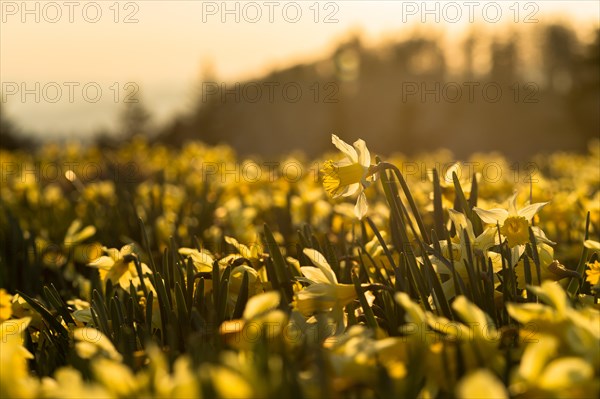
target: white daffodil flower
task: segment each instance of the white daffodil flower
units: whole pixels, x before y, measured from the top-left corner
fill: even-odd
[[[344,327],[344,320],[343,307],[357,298],[357,294],[353,284],[339,284],[334,272],[322,254],[313,249],[305,248],[303,252],[317,267],[304,266],[300,268],[304,277],[297,279],[309,283],[309,285],[305,287],[296,294],[296,307],[302,314],[308,317],[316,312],[325,311],[331,311],[331,315],[337,326],[337,332],[342,332]]]
[[[486,257],[492,258],[492,266],[495,273],[502,269],[501,257],[497,254],[487,250],[498,243],[498,238],[496,232],[491,228],[484,231],[483,233],[476,237],[470,220],[468,220],[464,214],[453,209],[448,209],[450,219],[454,225],[457,232],[450,247],[448,247],[448,242],[444,240],[439,242],[443,254],[448,260],[450,257],[450,251],[452,251],[452,258],[454,262],[454,268],[463,281],[468,282],[468,274],[465,262],[471,249],[481,251]],[[438,273],[453,276],[452,271],[436,256],[431,255],[430,258],[433,265]],[[451,298],[456,296],[456,283],[452,277],[441,285],[447,298]],[[467,248],[467,237],[470,244],[471,248]]]
[[[362,219],[368,210],[368,206],[364,190],[371,183],[367,179],[371,177],[370,169],[371,165],[371,157],[364,140],[360,139],[354,142],[352,146],[346,143],[337,136],[332,134],[332,143],[347,157],[343,160],[336,162],[330,160],[326,161],[322,170],[323,178],[323,185],[326,191],[332,198],[347,197],[359,193],[356,205],[354,211],[357,218]]]
[[[500,234],[506,238],[508,245],[511,250],[511,261],[513,265],[517,263],[519,259],[525,250],[525,246],[529,241],[529,227],[533,218],[548,202],[535,203],[528,205],[518,210],[516,206],[517,191],[508,199],[508,210],[499,208],[495,208],[488,210],[476,207],[472,208],[479,216],[484,223],[494,225],[500,225]],[[532,229],[538,242],[543,242],[551,245],[556,244],[548,239],[538,226],[533,226]]]

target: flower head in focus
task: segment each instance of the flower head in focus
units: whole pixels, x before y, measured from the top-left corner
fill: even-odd
[[[332,134],[332,143],[347,157],[343,160],[336,162],[330,160],[326,161],[321,172],[323,176],[323,185],[325,190],[332,198],[347,197],[359,193],[356,205],[354,210],[356,215],[360,220],[366,214],[368,207],[364,190],[371,183],[368,179],[372,178],[372,173],[370,173],[371,163],[371,157],[364,140],[360,139],[354,142],[352,146],[346,143],[337,136]]]
[[[508,210],[499,208],[495,208],[488,210],[476,207],[472,208],[479,216],[483,223],[500,226],[500,235],[505,238],[512,253],[511,260],[514,266],[525,251],[525,245],[530,242],[529,237],[529,229],[533,217],[549,202],[545,202],[530,204],[518,210],[516,206],[516,200],[518,193],[516,192],[508,199]],[[552,245],[556,244],[547,239],[542,230],[536,226],[531,226],[537,241]]]
[[[516,203],[517,191],[510,198],[508,202],[508,210],[497,208],[486,210],[476,207],[472,208],[479,216],[484,223],[493,224],[499,223],[500,227],[500,233],[507,239],[509,247],[513,248],[518,245],[523,245],[529,242],[529,233],[528,229],[532,219],[541,208],[548,204],[548,202],[538,203],[529,205],[517,210]]]

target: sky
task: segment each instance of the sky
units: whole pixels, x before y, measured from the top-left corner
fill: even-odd
[[[364,44],[371,46],[415,32],[435,33],[447,48],[474,26],[493,35],[504,27],[526,26],[563,20],[576,27],[581,35],[589,35],[599,25],[600,1],[590,1],[366,1],[166,1],[160,0],[128,1],[10,1],[0,0],[0,90],[3,111],[21,127],[48,137],[84,137],[99,127],[111,129],[116,126],[118,114],[129,98],[140,98],[159,124],[189,107],[199,88],[203,71],[212,68],[218,81],[226,84],[256,78],[271,70],[323,58],[352,33],[360,33]]]

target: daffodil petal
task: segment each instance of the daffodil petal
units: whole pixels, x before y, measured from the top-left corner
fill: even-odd
[[[317,283],[329,283],[330,281],[329,280],[321,270],[321,269],[313,267],[305,266],[304,266],[300,268],[302,273],[306,278],[312,282]]]
[[[548,360],[554,356],[557,350],[559,343],[555,337],[545,334],[541,334],[536,337],[538,341],[527,346],[522,356],[521,363],[518,370],[519,375],[527,381],[534,382],[539,376],[546,365]]]
[[[479,328],[474,329],[474,333],[481,335],[483,327],[495,330],[495,326],[488,314],[483,311],[477,306],[468,300],[465,296],[461,295],[452,303],[452,307],[462,320],[468,323],[480,326]]]
[[[469,398],[480,398],[484,397],[501,399],[504,398],[509,398],[509,394],[504,385],[493,373],[486,369],[481,369],[467,375],[457,384],[456,393],[456,397]]]
[[[497,228],[493,227],[488,228],[477,237],[474,242],[474,246],[475,248],[485,252],[491,247],[499,243],[499,238]]]
[[[541,203],[537,203],[529,205],[523,208],[518,211],[518,215],[524,217],[529,221],[530,221],[538,211],[550,202],[543,202]]]
[[[449,215],[450,218],[454,225],[456,230],[458,231],[462,231],[464,229],[468,226],[466,217],[464,214],[453,209],[448,209]]]
[[[337,279],[331,267],[328,263],[325,257],[319,252],[313,249],[309,248],[305,248],[303,252],[322,272],[331,284],[337,284]]]
[[[122,355],[116,350],[110,339],[106,337],[103,333],[96,329],[91,327],[83,327],[75,329],[73,333],[74,339],[78,342],[86,342],[95,346],[99,349],[103,350],[108,357],[115,360],[119,361],[122,359]]]
[[[459,173],[460,166],[458,162],[457,162],[448,168],[444,176],[444,182],[442,183],[445,183],[449,185],[453,184],[453,173],[456,173],[459,177],[458,173]]]
[[[473,209],[478,215],[484,223],[493,224],[499,223],[498,224],[502,225],[508,216],[510,214],[506,210],[498,208],[487,210],[481,208],[475,207]]]
[[[113,265],[114,265],[115,261],[111,257],[107,256],[101,256],[88,264],[88,266],[100,269],[106,270],[110,270]]]
[[[73,236],[81,227],[82,223],[79,219],[75,219],[71,224],[67,230],[66,235],[65,233],[65,238],[69,237],[69,238]]]
[[[583,243],[585,247],[596,251],[600,251],[600,242],[592,240],[587,240]]]
[[[517,245],[511,249],[511,262],[513,267],[517,264],[520,258],[524,252],[525,250],[525,246],[523,245]]]
[[[575,386],[580,386],[591,382],[594,377],[594,370],[593,366],[583,359],[573,356],[571,357],[563,357],[550,362],[545,368],[539,379],[539,386],[549,392],[553,391],[566,390],[571,389]]]
[[[348,197],[353,195],[360,190],[360,183],[354,183],[345,187],[343,191],[338,195],[333,197],[335,198],[340,197]]]
[[[394,299],[406,310],[405,319],[408,322],[416,323],[421,326],[425,323],[426,319],[426,315],[422,308],[419,305],[415,304],[407,294],[403,292],[399,292],[395,294]]]
[[[358,197],[356,205],[354,209],[355,214],[358,219],[361,220],[366,214],[368,209],[368,205],[367,201],[366,196],[362,191]]]
[[[358,155],[355,149],[351,146],[342,140],[336,135],[332,135],[332,142],[341,152],[345,154],[352,163],[357,163],[358,161]]]
[[[367,168],[370,166],[371,162],[371,158],[370,153],[368,149],[364,140],[360,139],[353,143],[353,145],[357,152],[358,156],[358,163],[364,167]]]
[[[508,199],[508,213],[511,215],[516,215],[518,214],[516,206],[516,200],[518,193],[519,192],[515,191],[512,196]]]
[[[550,245],[556,245],[556,242],[549,240],[543,231],[539,226],[531,226],[532,231],[533,230],[535,238],[538,244],[543,243]]]
[[[275,308],[279,305],[281,297],[278,291],[270,291],[252,297],[247,301],[246,307],[243,314],[243,319],[248,320],[266,312]]]

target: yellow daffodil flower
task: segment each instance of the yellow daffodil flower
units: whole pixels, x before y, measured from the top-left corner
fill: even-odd
[[[0,324],[4,321],[9,319],[12,315],[12,295],[8,294],[6,290],[2,288],[0,291]]]
[[[591,285],[596,286],[600,283],[600,264],[597,260],[592,263],[591,262],[587,264],[589,270],[586,270],[586,281],[590,283]]]
[[[465,284],[468,284],[469,280],[468,272],[464,262],[468,259],[468,253],[472,250],[466,246],[467,241],[466,235],[473,249],[483,253],[488,257],[492,259],[492,266],[495,273],[502,269],[502,265],[501,258],[495,253],[487,250],[497,243],[498,237],[491,228],[476,237],[471,223],[464,214],[456,211],[452,209],[448,209],[450,218],[455,227],[457,234],[454,238],[449,249],[447,241],[440,241],[440,247],[443,255],[446,259],[450,259],[450,251],[452,251],[452,256],[454,268]],[[442,283],[442,287],[447,298],[451,298],[456,296],[456,283],[453,278],[453,272],[436,256],[432,255],[430,258],[436,272],[450,276],[450,279]]]
[[[528,228],[532,219],[540,209],[550,202],[537,203],[529,205],[521,209],[517,210],[516,203],[517,191],[510,198],[508,202],[508,210],[499,208],[486,210],[476,207],[472,208],[479,216],[484,223],[493,224],[499,223],[500,227],[500,233],[507,239],[509,247],[512,248],[518,245],[523,245],[529,242],[529,235]]]
[[[516,200],[518,193],[517,191],[508,199],[508,210],[499,208],[495,208],[488,210],[476,207],[472,208],[484,223],[492,225],[491,230],[496,228],[492,226],[500,225],[500,234],[506,238],[508,245],[511,250],[511,261],[514,267],[525,250],[525,244],[529,243],[529,227],[533,218],[548,202],[536,203],[528,205],[521,209],[517,209]],[[554,243],[547,239],[539,227],[533,226],[532,228],[537,241],[553,245]]]
[[[29,317],[7,320],[0,324],[0,397],[5,398],[33,398],[38,396],[36,392],[39,384],[37,379],[30,376],[27,364],[27,360],[34,359],[34,357],[23,345],[23,338],[26,330],[31,320]]]
[[[371,165],[371,157],[365,142],[361,139],[354,142],[352,147],[337,136],[332,134],[332,143],[347,157],[343,160],[336,162],[330,160],[326,161],[321,172],[323,175],[323,185],[326,191],[332,198],[347,197],[359,193],[355,209],[355,214],[358,219],[362,219],[365,215],[368,209],[366,197],[363,190],[371,183],[367,180],[371,175],[369,172]]]
[[[357,298],[356,290],[352,284],[339,284],[336,277],[331,267],[323,255],[314,249],[305,248],[303,252],[317,267],[304,266],[300,268],[302,273],[305,277],[299,279],[310,284],[297,293],[295,299],[296,307],[304,316],[309,316],[316,312],[328,311],[332,310],[332,316],[338,327],[337,331],[343,331],[343,307]]]
[[[499,378],[487,369],[480,369],[469,374],[462,379],[457,386],[456,391],[456,397],[465,398],[471,398],[475,399],[484,397],[501,399],[504,398],[509,398],[508,392]]]
[[[105,255],[99,257],[87,265],[99,269],[100,275],[103,281],[111,280],[113,284],[119,284],[124,290],[128,290],[131,282],[137,287],[140,283],[141,276],[139,276],[132,257],[135,256],[134,250],[134,246],[130,244],[123,247],[119,250],[112,248],[103,248]],[[141,263],[142,274],[151,273],[151,269],[145,264]],[[153,289],[149,279],[145,277],[145,283],[148,287]]]

